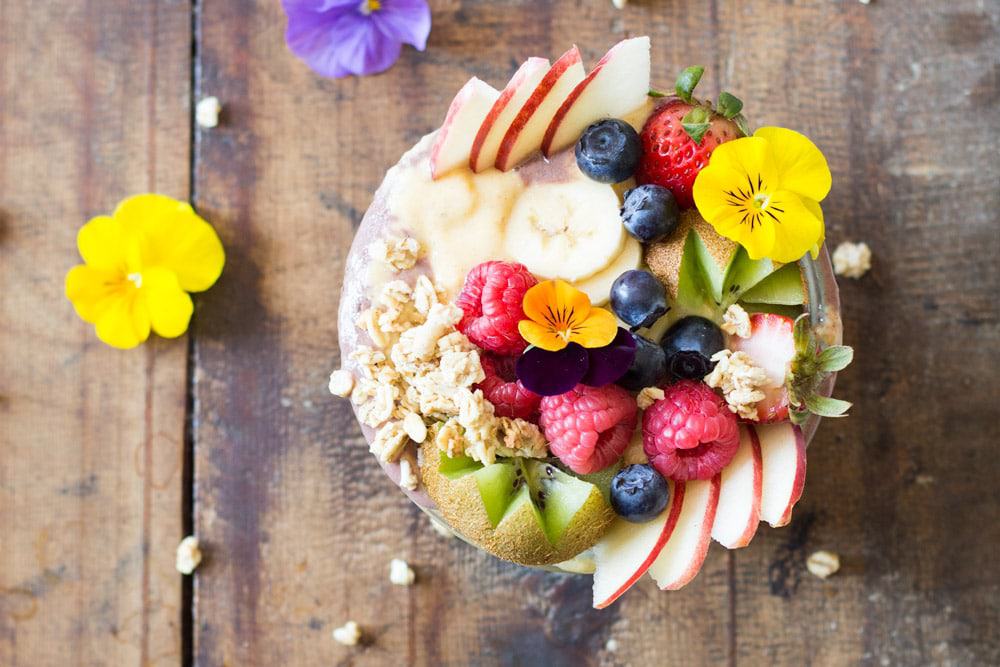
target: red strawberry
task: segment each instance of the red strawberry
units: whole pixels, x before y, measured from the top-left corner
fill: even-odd
[[[746,122],[740,114],[743,102],[726,92],[720,94],[717,111],[711,104],[692,97],[692,93],[703,71],[701,67],[690,67],[681,73],[676,86],[677,97],[670,98],[660,105],[646,122],[641,133],[642,153],[635,177],[639,184],[658,184],[672,191],[680,207],[689,208],[693,206],[692,188],[697,175],[708,163],[713,150],[720,144],[746,135]]]
[[[788,317],[770,313],[756,313],[751,315],[751,336],[745,339],[734,336],[730,341],[730,347],[735,351],[743,351],[749,355],[755,363],[766,371],[772,387],[764,389],[765,398],[757,404],[758,419],[762,422],[775,422],[787,419],[789,402],[785,381],[795,354],[795,349],[793,333],[794,321]]]

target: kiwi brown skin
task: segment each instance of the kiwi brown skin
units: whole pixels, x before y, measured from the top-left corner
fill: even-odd
[[[507,515],[495,529],[491,525],[481,498],[476,478],[471,474],[453,480],[440,473],[440,449],[430,440],[421,446],[420,469],[422,483],[447,522],[470,542],[498,558],[522,565],[533,566],[552,565],[572,558],[595,544],[604,534],[614,518],[614,512],[599,493],[592,495],[576,514],[557,544],[550,544],[536,518],[531,502],[526,502],[515,511]]]

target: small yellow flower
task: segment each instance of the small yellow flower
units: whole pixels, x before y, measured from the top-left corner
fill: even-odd
[[[188,293],[206,290],[218,279],[224,264],[224,250],[215,230],[194,212],[189,204],[158,194],[140,194],[121,201],[112,216],[97,216],[78,231],[77,245],[84,264],[73,267],[66,276],[65,292],[81,319],[95,325],[97,337],[110,346],[123,349],[133,348],[147,339],[151,329],[162,337],[173,338],[186,332],[194,306]]]
[[[548,351],[560,351],[572,342],[587,348],[597,348],[609,345],[617,334],[617,321],[609,311],[601,308],[592,308],[589,297],[563,280],[548,280],[535,285],[525,293],[522,305],[527,319],[519,321],[519,331],[522,337],[531,344]]]
[[[823,215],[819,203],[830,191],[832,178],[826,159],[817,147],[804,135],[785,128],[765,127],[755,132],[753,136],[723,143],[714,150],[709,163],[698,175],[694,183],[693,194],[697,209],[719,234],[743,245],[751,259],[766,257],[782,263],[797,261],[808,251],[816,255],[825,235]]]

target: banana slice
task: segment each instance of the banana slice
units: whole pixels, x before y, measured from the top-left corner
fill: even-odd
[[[599,306],[608,302],[611,286],[618,277],[626,271],[639,268],[642,262],[642,244],[629,235],[621,252],[608,267],[590,277],[574,283],[575,287],[589,295],[592,305]]]
[[[525,265],[533,274],[543,279],[558,278],[575,282],[594,275],[609,265],[621,252],[626,234],[620,219],[618,197],[611,186],[586,179],[560,183],[544,183],[528,187],[514,205],[506,228],[505,249],[509,256]]]

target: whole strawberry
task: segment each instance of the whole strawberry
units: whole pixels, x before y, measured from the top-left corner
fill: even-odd
[[[680,208],[689,208],[693,206],[692,188],[697,174],[707,165],[712,152],[720,144],[749,134],[745,119],[741,116],[742,102],[731,94],[724,92],[720,94],[716,109],[710,102],[697,100],[692,94],[704,71],[704,67],[689,67],[682,72],[676,83],[676,95],[663,102],[646,122],[640,136],[642,143],[642,152],[635,178],[639,184],[653,183],[671,189]]]

